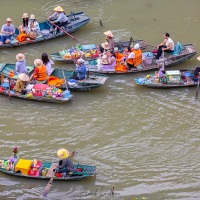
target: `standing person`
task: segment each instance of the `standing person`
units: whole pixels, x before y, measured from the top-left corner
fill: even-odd
[[[56,11],[56,12],[52,14],[49,18],[46,19],[51,21],[50,22],[50,23],[54,24],[60,27],[64,26],[68,24],[68,18],[65,14],[64,10],[59,6],[58,5],[55,9],[54,7],[54,11]],[[59,33],[60,31],[60,30],[58,27],[56,32]],[[53,25],[54,30],[55,28],[55,26]],[[57,18],[55,21],[54,18]]]
[[[53,70],[52,66],[54,63],[48,56],[46,53],[43,53],[41,59],[43,62],[43,63],[46,67],[47,73],[49,77],[52,73],[54,69]]]
[[[31,14],[29,19],[28,26],[28,30],[27,37],[28,37],[33,40],[40,34],[40,28],[39,24],[36,19],[35,16],[36,15]]]
[[[102,54],[104,50],[104,49],[102,45],[103,44],[105,44],[107,41],[109,45],[109,50],[112,51],[114,51],[114,37],[111,31],[107,31],[103,33],[105,34],[103,35],[107,35],[106,36],[105,40],[106,42],[101,44],[99,48],[101,52]]]
[[[27,74],[28,73],[26,65],[25,55],[21,53],[18,53],[16,56],[17,61],[15,66],[15,70],[17,73],[18,74],[23,73]]]
[[[86,67],[84,63],[84,60],[80,58],[80,59],[77,60],[76,64],[76,68],[75,73],[72,78],[72,79],[79,80],[83,80],[85,78],[86,74]]]
[[[29,28],[28,29],[29,18],[28,13],[23,13],[22,20],[22,26],[21,24],[18,28],[20,34],[26,34],[28,32]]]
[[[0,45],[5,44],[7,44],[11,42],[11,37],[15,32],[15,28],[13,24],[11,24],[13,20],[11,18],[7,18],[6,20],[6,24],[3,25],[1,29],[2,37],[1,35]]]
[[[47,72],[45,65],[44,65],[42,60],[40,59],[35,59],[34,62],[34,67],[35,65],[34,71],[30,78],[30,80],[43,81],[47,80],[48,77]]]
[[[129,55],[125,62],[126,63],[124,63],[127,68],[127,69],[131,70],[132,67],[136,67],[142,63],[142,51],[140,49],[140,44],[138,43],[136,43],[133,48],[132,52]]]
[[[169,33],[164,33],[164,41],[160,44],[157,46],[158,51],[156,57],[154,58],[159,59],[160,55],[161,57],[162,52],[172,53],[174,50],[174,43],[172,39],[170,37]]]

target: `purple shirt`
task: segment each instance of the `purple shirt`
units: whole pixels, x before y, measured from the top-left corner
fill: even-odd
[[[11,33],[15,32],[15,28],[13,24],[10,24],[9,26],[6,24],[5,23],[2,27],[1,31],[4,32],[2,31]],[[6,34],[3,33],[1,34],[6,36],[11,34]]]
[[[26,60],[25,59],[21,61],[17,61],[16,64],[15,69],[17,72],[17,74],[23,73],[27,74],[28,72],[26,66]]]

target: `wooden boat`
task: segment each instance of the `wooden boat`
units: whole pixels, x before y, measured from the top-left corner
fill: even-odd
[[[85,60],[94,60],[98,58],[99,56],[98,51],[99,53],[99,45],[93,44],[88,44],[86,45],[81,45],[74,47],[76,48],[72,47],[71,49],[64,50],[57,52],[53,53],[50,55],[52,60],[62,62],[73,62],[77,59],[81,57]],[[123,49],[131,44],[133,45],[137,43],[139,43],[141,49],[145,49],[147,47],[146,43],[142,40],[134,40],[133,42],[131,37],[130,41],[120,42],[116,42],[115,44],[115,48],[119,50],[117,51],[123,52]]]
[[[69,78],[72,77],[74,73],[74,71],[65,69],[61,69],[55,68],[51,76],[54,76],[60,78],[58,79],[63,79],[63,75],[62,70],[64,73],[66,81],[67,79],[68,85],[68,89],[71,91],[86,91],[97,88],[103,85],[104,85],[108,78],[109,77],[103,74],[93,73],[89,73],[87,74],[85,79],[74,82],[75,81]],[[66,87],[64,83],[60,88],[62,89],[66,89]]]
[[[18,40],[16,40],[16,38],[19,33],[18,29],[16,29],[14,36],[15,37],[12,37],[11,43],[7,44],[0,45],[0,48],[16,47],[29,44],[40,42],[52,39],[58,38],[58,37],[66,35],[67,34],[61,31],[59,32],[61,33],[53,34],[50,33],[50,30],[53,26],[50,22],[46,21],[40,21],[39,24],[41,32],[41,34],[34,40],[26,41],[22,42],[18,42]],[[90,20],[90,19],[84,12],[80,12],[76,13],[72,12],[67,16],[69,20],[69,22],[66,26],[62,27],[66,32],[71,33],[75,32],[76,31],[83,26],[87,24]]]
[[[3,174],[11,175],[17,177],[27,178],[36,179],[43,179],[45,180],[54,177],[54,180],[64,181],[75,180],[79,180],[90,177],[94,176],[96,172],[96,168],[95,166],[91,166],[78,164],[74,164],[75,168],[75,171],[70,175],[71,174],[66,174],[58,173],[54,174],[53,169],[55,169],[58,163],[49,162],[37,161],[37,163],[41,163],[36,165],[38,166],[33,166],[32,162],[34,161],[30,160],[27,160],[21,159],[20,163],[22,163],[23,164],[19,166],[18,164],[19,160],[15,166],[14,170],[4,166],[0,168],[0,172],[5,173]],[[8,161],[6,160],[1,160],[1,163],[6,163],[2,165],[4,165],[8,166]]]
[[[135,81],[137,85],[146,86],[146,87],[155,88],[172,88],[187,87],[196,86],[198,81],[198,77],[194,77],[194,70],[168,70],[170,71],[165,71],[165,76],[161,78],[156,74],[152,74],[148,75],[145,77],[135,78]]]
[[[110,71],[106,71],[98,70],[97,64],[97,60],[94,60],[84,61],[88,71],[106,74],[110,74],[129,73],[133,73],[151,70],[153,69],[157,69],[161,66],[169,67],[177,65],[186,61],[192,58],[196,53],[195,46],[194,48],[193,44],[188,44],[182,45],[179,43],[176,44],[175,49],[173,56],[172,54],[165,53],[165,56],[159,59],[158,60],[153,58],[153,54],[150,52],[143,52],[142,59],[142,64],[129,70],[124,69],[122,70],[118,69],[116,65],[115,70]]]
[[[74,82],[73,80],[69,79],[73,76],[74,72],[73,70],[61,69],[55,68],[51,76],[57,77],[60,79],[64,79],[62,71],[64,72],[66,81],[68,82],[68,89],[71,91],[87,91],[92,89],[97,88],[103,85],[104,85],[108,78],[109,77],[103,74],[95,73],[92,72],[87,74],[86,78],[80,81]],[[9,63],[4,63],[0,64],[0,75],[1,75],[3,71],[5,77],[7,77],[10,71],[15,70],[15,64]],[[30,77],[33,72],[34,67],[32,66],[27,66],[27,69]],[[66,88],[65,84],[63,84],[58,88],[66,90]],[[13,79],[17,79],[18,77],[19,76],[15,76],[11,78]]]

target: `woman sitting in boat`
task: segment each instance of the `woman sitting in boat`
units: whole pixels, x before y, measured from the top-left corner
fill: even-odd
[[[22,17],[22,21],[23,19],[22,23],[23,24],[19,26],[18,29],[20,34],[26,34],[27,33],[29,28],[28,29],[29,18],[28,13],[24,13]]]
[[[18,53],[16,56],[17,61],[15,66],[15,70],[17,73],[18,74],[23,73],[27,74],[28,73],[26,65],[25,55],[21,53]]]
[[[106,39],[106,41],[109,45],[107,46],[110,48],[107,48],[111,51],[114,51],[114,37],[111,31],[107,31],[103,33],[105,34],[103,35],[106,35],[105,41]],[[101,53],[103,53],[105,48],[101,45],[106,43],[102,43],[99,48],[100,48]]]
[[[126,63],[124,63],[127,68],[127,69],[131,70],[132,67],[136,67],[142,63],[142,50],[141,52],[140,47],[139,43],[138,43],[134,45],[133,50],[131,50],[131,52],[125,62]]]
[[[131,47],[129,46],[127,47],[125,47],[124,51],[121,58],[120,57],[119,63],[123,65],[123,63],[124,65],[128,57],[132,51],[131,52]],[[116,53],[116,56],[119,56],[117,54],[119,53]]]
[[[55,171],[59,173],[65,172],[64,173],[72,174],[75,170],[74,164],[72,162],[70,158],[69,153],[66,149],[59,149],[57,152],[58,157],[61,159],[58,164],[57,169],[53,170]]]
[[[174,50],[174,43],[172,39],[170,37],[169,33],[164,33],[164,41],[160,44],[157,46],[158,51],[156,56],[155,59],[159,59],[162,54],[162,52],[172,53]]]
[[[7,18],[6,20],[6,24],[3,25],[1,29],[1,35],[2,33],[0,41],[0,45],[5,44],[7,44],[11,42],[11,37],[15,32],[15,28],[13,24],[11,24],[12,22],[11,18]]]
[[[29,76],[26,74],[22,73],[18,75],[18,78],[16,84],[14,88],[14,91],[17,92],[21,93],[23,91],[24,93],[24,89],[27,81],[28,83],[29,79]]]
[[[47,73],[49,77],[52,73],[54,69],[53,70],[52,66],[54,63],[48,56],[46,53],[43,53],[41,59],[43,62],[43,63],[46,67]]]
[[[80,59],[77,60],[76,64],[76,68],[75,73],[72,78],[72,79],[79,80],[83,80],[85,78],[86,74],[86,67],[84,63],[84,60],[80,58]]]
[[[35,15],[31,14],[29,20],[28,24],[28,28],[27,37],[33,40],[40,34],[40,28],[39,24],[36,20]]]
[[[40,59],[36,59],[34,62],[34,67],[35,65],[34,71],[30,78],[30,80],[35,80],[41,82],[45,81],[45,79],[46,81],[48,77],[46,67],[43,63],[44,62]]]
[[[59,6],[58,5],[55,9],[54,7],[54,11],[56,11],[56,12],[52,14],[49,18],[46,19],[51,21],[50,22],[50,23],[55,24],[53,27],[55,30],[55,25],[57,25],[59,27],[60,27],[64,26],[68,24],[68,18],[65,14],[64,10]],[[60,30],[58,27],[56,32],[59,33],[60,31]],[[57,18],[56,19],[56,20],[53,19]],[[53,34],[53,31],[52,32]]]
[[[111,51],[109,51],[101,57],[98,61],[98,70],[101,71],[115,71],[116,61],[116,59],[113,52]]]

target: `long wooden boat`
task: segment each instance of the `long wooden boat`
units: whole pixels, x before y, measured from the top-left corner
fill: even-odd
[[[86,75],[86,78],[80,81],[75,82],[70,78],[73,76],[74,72],[73,70],[62,69],[54,68],[53,72],[52,72],[51,76],[56,77],[60,79],[64,79],[62,71],[64,72],[65,78],[68,83],[68,89],[71,91],[89,91],[89,90],[97,88],[105,84],[108,78],[108,76],[103,74],[95,73],[91,72]],[[15,64],[11,63],[1,63],[0,66],[0,76],[3,72],[4,74],[4,76],[7,77],[10,71],[14,71],[15,69]],[[33,72],[34,67],[29,65],[28,64],[27,69],[30,77]],[[63,84],[58,88],[66,90],[66,86],[67,85]],[[16,76],[12,77],[12,79],[16,79],[18,78],[17,74]]]
[[[119,70],[116,65],[115,70],[110,71],[106,71],[98,70],[97,64],[97,60],[91,60],[87,61],[86,59],[85,64],[86,66],[89,71],[94,72],[106,74],[115,74],[130,73],[134,73],[138,72],[147,71],[154,69],[158,69],[159,67],[164,65],[166,67],[165,68],[177,65],[182,63],[190,59],[196,54],[196,50],[193,44],[186,44],[180,46],[182,47],[180,51],[175,52],[175,54],[173,55],[166,53],[165,54],[164,58],[162,57],[159,59],[157,59],[153,58],[153,56],[151,52],[143,52],[142,60],[143,58],[142,64],[129,70]],[[149,54],[152,57],[148,57]],[[178,46],[180,45],[175,45]]]
[[[165,76],[161,78],[155,74],[150,74],[145,77],[134,78],[137,85],[143,86],[151,88],[159,88],[163,89],[168,88],[173,88],[186,87],[197,86],[198,78],[196,77],[194,77],[194,70],[190,70],[184,69],[186,70],[175,70],[165,71]]]
[[[54,180],[65,181],[75,180],[79,180],[90,177],[94,176],[96,172],[96,167],[94,166],[84,165],[78,164],[74,164],[75,168],[75,172],[74,170],[73,174],[64,174],[64,175],[61,173],[54,174],[53,171],[58,163],[48,162],[41,162],[41,163],[40,167],[33,169],[33,167],[30,167],[24,166],[28,164],[26,163],[30,163],[33,161],[29,160],[25,160],[26,162],[24,165],[19,168],[10,169],[5,167],[1,167],[0,169],[0,173],[1,172],[5,174],[10,175],[17,177],[27,178],[36,179],[43,179],[45,180],[54,177]],[[9,161],[3,160],[0,161],[3,163],[5,163]]]
[[[98,58],[99,56],[99,45],[93,44],[89,44],[85,45],[81,45],[74,47],[76,48],[72,47],[71,49],[65,49],[61,51],[50,54],[52,60],[59,62],[73,62],[79,58],[81,57],[85,60],[94,60]],[[141,49],[145,49],[147,46],[144,40],[134,40],[134,41],[130,39],[130,41],[118,42],[115,43],[115,47],[119,52],[123,52],[123,49],[131,44],[133,45],[137,43],[139,43]]]
[[[20,46],[35,43],[44,41],[57,38],[63,36],[67,34],[63,32],[62,32],[54,34],[50,33],[50,30],[53,26],[50,22],[46,21],[41,21],[40,23],[39,21],[40,31],[41,29],[40,34],[35,40],[26,41],[22,42],[18,42],[18,40],[16,40],[16,38],[19,34],[18,28],[17,30],[16,28],[15,32],[14,36],[9,44],[4,44],[0,45],[0,48],[2,48],[16,47]],[[66,26],[61,27],[67,32],[70,33],[72,33],[76,31],[85,25],[90,21],[90,18],[83,12],[79,12],[75,13],[71,12],[69,16],[68,14],[69,22]]]

